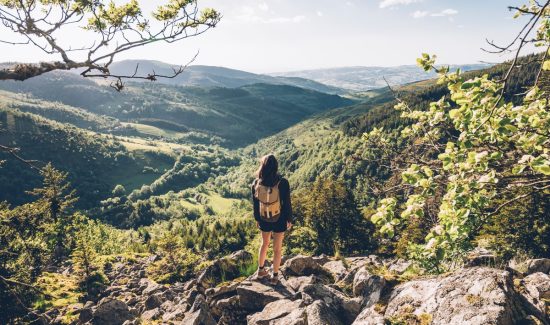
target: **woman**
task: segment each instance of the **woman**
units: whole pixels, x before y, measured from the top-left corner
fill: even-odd
[[[260,162],[260,166],[256,174],[256,178],[251,187],[254,210],[254,217],[261,232],[262,238],[262,244],[259,250],[259,258],[258,262],[259,268],[257,272],[256,278],[260,279],[268,276],[268,272],[265,268],[266,255],[269,247],[271,237],[273,237],[273,254],[272,273],[270,279],[271,284],[275,285],[279,282],[278,273],[281,261],[282,247],[285,231],[292,227],[292,213],[289,182],[278,173],[278,163],[274,155],[270,154],[261,158]]]

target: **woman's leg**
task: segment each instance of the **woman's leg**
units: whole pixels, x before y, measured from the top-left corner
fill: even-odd
[[[274,241],[273,248],[274,255],[273,260],[273,271],[274,273],[278,273],[282,255],[282,245],[284,237],[285,232],[282,232],[278,233],[273,233],[273,243]]]
[[[258,265],[259,267],[263,267],[265,263],[266,257],[270,242],[271,236],[271,232],[265,232],[261,231],[262,239],[262,245],[261,245],[259,250]]]

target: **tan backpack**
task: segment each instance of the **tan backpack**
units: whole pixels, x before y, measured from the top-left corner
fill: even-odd
[[[260,208],[260,216],[263,221],[270,222],[274,222],[278,221],[281,213],[281,209],[280,194],[278,186],[279,182],[272,187],[261,185],[258,180],[255,190],[255,197],[258,199]]]

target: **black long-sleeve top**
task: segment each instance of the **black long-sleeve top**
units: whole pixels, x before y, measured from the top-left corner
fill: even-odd
[[[280,219],[287,222],[291,222],[291,224],[293,220],[292,215],[292,210],[290,194],[290,186],[288,181],[285,177],[280,177],[279,186],[279,192],[281,203],[281,212]],[[254,215],[255,221],[261,221],[259,208],[260,202],[255,196],[255,189],[256,185],[259,180],[255,179],[251,186]],[[261,183],[264,185],[269,186],[273,186],[278,182],[276,181],[273,183]]]

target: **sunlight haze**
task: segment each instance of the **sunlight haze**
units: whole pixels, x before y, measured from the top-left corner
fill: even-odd
[[[199,2],[200,7],[214,7],[222,13],[223,19],[216,28],[198,37],[173,44],[156,44],[121,54],[115,59],[146,59],[150,58],[174,64],[186,64],[200,49],[200,54],[194,64],[221,66],[261,73],[348,66],[391,66],[415,64],[415,59],[424,52],[437,54],[441,63],[459,64],[476,63],[480,61],[499,62],[509,57],[485,53],[480,48],[487,47],[486,38],[502,44],[510,40],[510,36],[520,30],[521,21],[513,20],[507,6],[511,4],[521,4],[517,0],[506,2],[495,0],[474,1],[426,0],[351,0],[347,1],[325,0],[268,0],[264,1],[242,0],[229,1],[209,0]],[[49,57],[32,46],[16,46],[0,44],[3,61],[33,62],[43,60],[57,60],[55,56]],[[83,39],[82,31],[73,30],[65,42]],[[145,1],[144,10],[151,11],[155,6],[152,1]],[[4,28],[2,35],[8,35]]]

